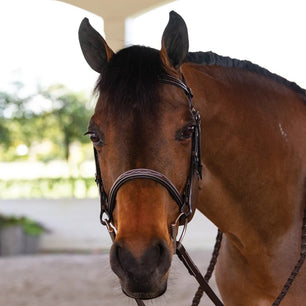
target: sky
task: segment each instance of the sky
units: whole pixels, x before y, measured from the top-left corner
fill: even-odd
[[[73,6],[58,1],[50,0],[0,0],[0,35],[1,39],[0,58],[0,91],[9,86],[11,82],[17,81],[21,81],[34,90],[38,84],[47,87],[52,84],[63,84],[72,89],[78,91],[91,89],[94,85],[98,75],[89,68],[84,59],[78,41],[78,28],[80,23],[84,17],[88,17],[96,28],[103,34],[103,22],[102,18]]]
[[[169,11],[175,10],[185,19],[188,28],[190,47],[190,51],[213,51],[221,55],[250,60],[306,88],[306,35],[305,0],[179,0],[140,16],[127,19],[126,45],[137,44],[150,46],[159,49],[162,33],[168,21]],[[92,25],[103,35],[103,22],[102,18],[78,8],[58,1],[50,0],[0,0],[0,35],[1,39],[0,60],[0,90],[6,90],[13,81],[20,81],[24,83],[30,88],[38,85],[47,87],[52,84],[61,83],[74,90],[86,90],[91,91],[97,78],[97,73],[91,70],[85,61],[80,49],[77,35],[79,24],[84,17],[88,17]]]
[[[168,18],[168,12],[174,8],[184,19],[188,27],[190,48],[191,51],[212,51],[224,56],[228,56],[242,60],[246,59],[299,84],[306,89],[306,17],[306,0],[201,0],[183,0],[163,7],[163,13],[157,10],[137,18],[132,22],[128,34],[128,42],[132,44],[139,43],[150,44],[156,48],[160,48],[160,39]],[[138,29],[147,29],[140,34]]]

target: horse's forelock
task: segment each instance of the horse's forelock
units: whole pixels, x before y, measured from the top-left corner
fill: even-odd
[[[165,71],[158,51],[152,48],[137,46],[127,48],[123,49],[113,56],[107,66],[104,73],[99,78],[96,89],[102,98],[100,103],[110,103],[110,107],[116,112],[128,112],[132,109],[137,109],[143,112],[155,112],[158,107],[158,103],[159,99],[157,87],[159,86],[159,78]]]

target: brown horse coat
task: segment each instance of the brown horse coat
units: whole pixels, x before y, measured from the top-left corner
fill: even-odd
[[[305,90],[251,63],[221,57],[211,53],[188,53],[188,38],[186,26],[180,16],[173,12],[163,35],[161,51],[140,47],[126,48],[115,55],[100,35],[84,20],[80,28],[80,41],[84,55],[90,66],[102,75],[98,84],[99,100],[89,126],[89,133],[97,151],[106,191],[121,173],[134,168],[147,168],[159,171],[168,177],[181,193],[189,170],[191,145],[190,132],[193,123],[187,99],[181,89],[158,81],[160,75],[168,74],[181,79],[183,74],[194,95],[193,103],[200,112],[202,120],[202,150],[203,180],[195,182],[193,204],[225,233],[216,272],[217,283],[225,306],[262,306],[271,305],[283,286],[299,257],[300,249],[302,220],[306,202],[306,105]],[[111,266],[120,279],[123,292],[132,297],[147,299],[157,297],[165,292],[173,250],[169,226],[177,219],[178,208],[165,189],[160,185],[148,180],[134,180],[123,185],[119,191],[113,216],[117,234],[111,253]],[[304,265],[282,305],[306,305],[306,267]]]

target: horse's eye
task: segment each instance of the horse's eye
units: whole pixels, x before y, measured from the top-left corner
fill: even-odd
[[[98,143],[100,139],[99,138],[96,134],[90,134],[90,140],[94,143]]]
[[[89,131],[85,133],[85,135],[89,135],[90,137],[90,139],[94,145],[102,145],[103,143],[103,142],[98,135],[95,132],[91,132]]]
[[[186,126],[182,129],[177,132],[176,135],[175,139],[179,141],[183,141],[183,140],[191,138],[192,134],[193,135],[195,127],[193,126],[195,125],[188,125]]]

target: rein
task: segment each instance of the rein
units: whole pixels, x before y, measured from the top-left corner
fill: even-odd
[[[113,212],[116,202],[116,195],[121,186],[127,182],[136,179],[149,179],[154,181],[166,188],[170,195],[177,204],[179,208],[180,212],[176,221],[172,226],[172,231],[171,235],[176,253],[187,269],[190,274],[198,281],[199,287],[192,301],[192,306],[198,306],[204,291],[207,295],[216,306],[225,306],[208,284],[208,282],[212,275],[218,256],[221,245],[222,237],[222,233],[219,229],[211,260],[206,273],[204,277],[190,257],[181,242],[185,233],[188,221],[188,217],[192,215],[193,211],[192,204],[192,186],[195,173],[199,179],[202,179],[201,150],[201,125],[200,114],[195,108],[192,101],[193,95],[190,88],[186,84],[183,76],[181,80],[169,75],[164,75],[158,80],[162,83],[169,84],[183,89],[188,99],[191,113],[195,122],[192,138],[192,147],[190,169],[182,196],[171,180],[161,173],[154,170],[141,168],[128,170],[119,176],[113,184],[108,196],[104,188],[103,182],[96,149],[94,147],[94,155],[96,167],[96,176],[95,181],[98,186],[100,198],[100,221],[102,225],[106,226],[113,242],[116,236],[116,227],[112,224],[113,218]],[[272,305],[273,306],[278,306],[286,295],[306,258],[306,208],[305,208],[303,221],[301,251],[300,258],[283,288],[281,292]],[[184,229],[180,239],[176,241],[177,231],[178,225],[184,225]],[[144,302],[139,299],[135,299],[138,306],[145,306]]]

